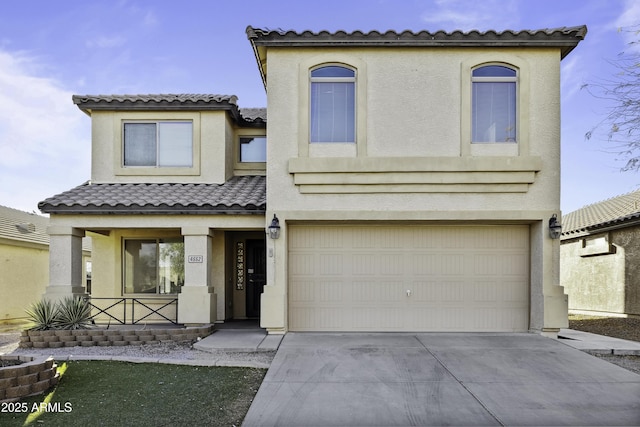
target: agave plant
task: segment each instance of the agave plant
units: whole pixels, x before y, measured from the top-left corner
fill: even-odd
[[[91,312],[91,308],[87,301],[80,297],[68,297],[59,302],[57,309],[57,314],[54,323],[54,328],[59,329],[75,330],[78,329],[89,329],[92,325]]]
[[[43,330],[54,329],[57,318],[57,308],[55,304],[48,300],[42,300],[31,304],[30,308],[25,310],[30,319],[35,324],[29,329],[32,330],[40,331]]]

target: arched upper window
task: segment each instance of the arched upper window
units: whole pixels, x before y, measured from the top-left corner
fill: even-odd
[[[517,70],[501,65],[487,65],[472,69],[472,142],[478,143],[487,142],[517,142]]]
[[[355,90],[356,74],[353,69],[335,65],[329,65],[313,69],[310,74],[310,142],[341,142],[352,143],[356,141],[355,136]]]

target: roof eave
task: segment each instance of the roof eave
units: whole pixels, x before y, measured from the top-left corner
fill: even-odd
[[[137,207],[134,208],[128,207],[121,208],[92,206],[58,206],[45,205],[38,207],[42,212],[57,215],[73,215],[77,214],[88,215],[194,215],[264,215],[267,208],[260,206],[232,206],[216,207],[212,206],[202,207]]]
[[[306,31],[299,33],[292,31],[284,31],[264,30],[247,26],[246,33],[253,49],[263,82],[266,89],[266,51],[268,47],[378,47],[387,46],[410,47],[467,47],[471,48],[484,47],[504,47],[508,48],[521,47],[551,47],[560,49],[561,59],[565,57],[586,37],[587,27],[582,26],[545,30],[513,32],[508,30],[500,33],[493,31],[488,31],[483,33],[474,30],[467,33],[456,31],[449,33],[442,31],[432,33],[425,31],[415,33],[408,31],[401,32],[389,31],[382,33],[375,31],[365,33],[358,31],[351,33],[340,31],[333,33],[324,31],[317,33]]]

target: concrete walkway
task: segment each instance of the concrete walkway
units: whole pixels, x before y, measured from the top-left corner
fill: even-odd
[[[211,352],[218,351],[241,352],[250,352],[273,351],[277,350],[284,335],[268,335],[264,329],[220,329],[194,344],[193,347],[198,350]]]
[[[570,329],[562,329],[559,334],[560,342],[572,347],[586,352],[592,354],[634,355],[640,356],[640,342],[624,340]]]
[[[578,350],[577,345],[587,347],[588,339],[597,340],[597,336],[555,340],[531,334],[358,334],[289,333],[284,338],[244,422],[244,426],[311,426],[502,425],[640,425],[640,376]],[[628,342],[607,341],[612,351]],[[601,350],[603,345],[599,343],[593,346]]]

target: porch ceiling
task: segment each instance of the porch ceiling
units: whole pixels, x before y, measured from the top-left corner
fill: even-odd
[[[207,213],[218,214],[264,214],[266,207],[266,178],[262,176],[240,176],[232,178],[223,184],[214,184],[192,183],[188,184],[166,183],[151,184],[147,183],[84,184],[40,202],[38,206],[42,212],[57,214],[104,214],[108,213],[129,214],[199,214]]]

